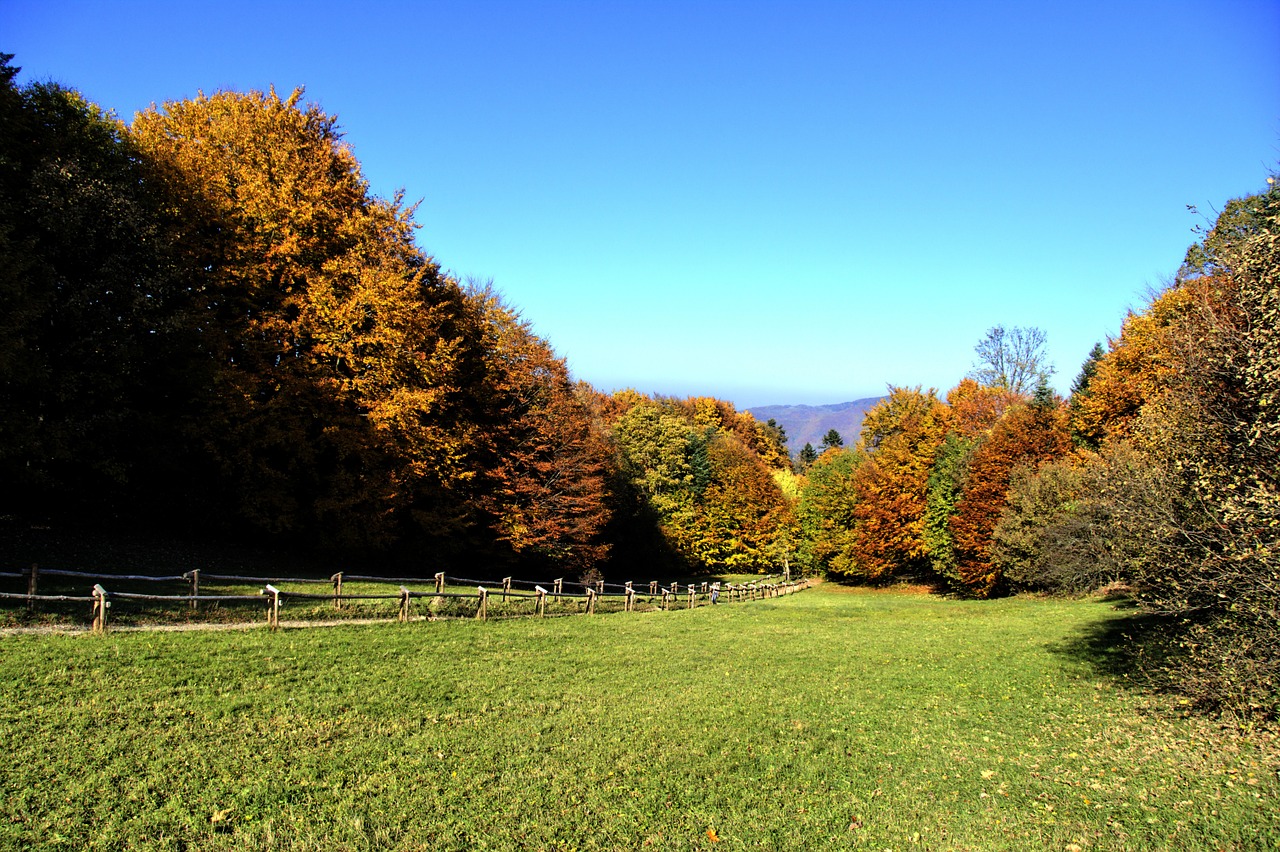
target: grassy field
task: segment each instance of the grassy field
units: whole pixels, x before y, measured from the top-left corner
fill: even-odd
[[[1280,847],[1280,749],[1265,731],[1239,736],[1203,719],[1179,715],[1175,699],[1147,699],[1096,673],[1088,636],[1124,615],[1105,602],[1020,599],[969,603],[907,593],[851,590],[829,584],[782,599],[685,611],[536,620],[357,625],[301,630],[0,637],[0,849],[813,849],[1272,849]]]

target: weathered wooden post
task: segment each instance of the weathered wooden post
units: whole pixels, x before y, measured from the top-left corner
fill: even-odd
[[[94,584],[92,595],[93,600],[92,607],[93,619],[91,629],[93,634],[104,634],[107,629],[107,610],[109,605],[108,594],[100,584]]]
[[[559,578],[553,581],[553,591],[554,599],[558,602],[560,601],[563,590],[563,578]]]
[[[443,594],[445,583],[445,576],[444,572],[439,572],[434,575],[436,584],[436,590],[437,594]]]
[[[272,585],[267,584],[263,593],[269,596],[268,607],[268,623],[269,629],[273,632],[278,629],[279,623],[279,598],[280,594],[279,590]]]
[[[593,615],[595,612],[595,604],[597,596],[596,589],[588,587],[586,591],[587,598],[586,613],[588,615]]]
[[[695,587],[691,584],[688,588],[688,608],[692,610],[695,606],[697,591]]]
[[[475,619],[484,621],[487,620],[487,599],[488,595],[487,590],[482,587],[478,587],[478,607]]]
[[[536,600],[535,610],[539,617],[545,617],[545,607],[546,597],[549,592],[539,585],[535,586]]]
[[[40,584],[40,566],[32,561],[30,570],[27,573],[27,612],[36,612],[36,595],[39,594]]]
[[[343,580],[343,572],[338,572],[332,575],[330,579],[333,585],[333,601],[335,609],[341,609],[342,605],[341,601]]]
[[[603,579],[596,582],[596,590],[598,595],[603,595],[605,592],[605,583]]]
[[[511,589],[512,577],[505,577],[502,581],[502,601],[506,603]]]
[[[199,607],[199,601],[194,599],[199,596],[200,590],[199,576],[200,574],[199,569],[194,569],[183,576],[191,583],[191,595],[193,599],[190,602],[190,608],[197,611]]]
[[[626,588],[626,597],[624,611],[629,612],[635,612],[636,592],[629,582]]]
[[[399,614],[398,619],[400,623],[405,623],[409,620],[410,592],[403,584],[400,588]]]
[[[650,597],[657,596],[659,583],[655,580],[650,582],[649,587],[649,593]]]
[[[680,594],[680,584],[673,581],[671,584],[671,594],[676,595]]]
[[[663,611],[669,610],[669,602],[672,596],[671,589],[662,589],[662,607]]]

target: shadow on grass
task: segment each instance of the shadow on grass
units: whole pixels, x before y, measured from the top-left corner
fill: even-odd
[[[1049,646],[1051,652],[1086,665],[1099,675],[1129,685],[1163,692],[1168,684],[1164,676],[1179,655],[1179,640],[1183,626],[1177,618],[1142,611],[1136,603],[1123,595],[1102,599],[1112,603],[1115,613],[1087,625],[1076,635]]]

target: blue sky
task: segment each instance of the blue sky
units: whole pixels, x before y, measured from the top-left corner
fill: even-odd
[[[212,91],[307,87],[307,98],[336,114],[376,193],[421,200],[419,241],[448,271],[493,282],[584,379],[605,390],[717,395],[744,407],[773,403],[831,403],[882,394],[887,384],[950,388],[972,366],[974,343],[995,323],[1044,328],[1059,390],[1065,392],[1092,344],[1118,332],[1123,316],[1176,271],[1197,224],[1231,198],[1260,190],[1280,158],[1280,2],[642,2],[128,2],[0,1],[0,51],[15,53],[21,81],[56,79],[127,119],[150,104]]]

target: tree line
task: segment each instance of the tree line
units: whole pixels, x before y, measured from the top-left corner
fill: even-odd
[[[1280,694],[1278,412],[1277,188],[1231,202],[1190,249],[1176,279],[1089,356],[1065,401],[1048,389],[1042,332],[996,326],[978,343],[976,367],[950,390],[892,387],[850,447],[834,432],[791,462],[784,430],[717,399],[606,394],[572,378],[563,360],[489,284],[456,280],[416,244],[413,205],[373,195],[334,118],[293,94],[221,92],[151,107],[126,124],[59,84],[15,84],[16,69],[4,56],[0,74],[0,512],[68,516],[283,543],[346,559],[578,573],[800,570],[866,582],[924,580],[978,599],[1018,591],[1078,593],[1109,585],[1127,588],[1155,627],[1139,642],[1149,668],[1204,703],[1275,715]]]
[[[1094,347],[1064,401],[1047,388],[1042,332],[994,327],[977,347],[978,366],[942,397],[933,389],[897,388],[867,415],[856,447],[828,449],[809,463],[796,505],[802,565],[864,581],[910,578],[932,581],[957,594],[981,598],[1018,591],[1080,593],[1110,586],[1125,590],[1142,609],[1123,645],[1145,675],[1185,693],[1203,705],[1274,717],[1280,710],[1280,295],[1277,285],[1280,192],[1272,176],[1267,191],[1231,201],[1188,252],[1173,282],[1126,318],[1117,337]]]
[[[416,245],[412,205],[373,196],[334,118],[293,94],[221,92],[151,107],[126,125],[66,87],[42,82],[19,87],[8,56],[0,65],[0,479],[5,513],[72,515],[285,543],[341,557],[511,569],[511,563],[554,563],[558,570],[588,573],[659,561],[675,570],[764,569],[785,503],[768,471],[786,460],[781,437],[721,400],[655,400],[632,392],[608,396],[571,377],[562,358],[488,284],[458,281]]]

